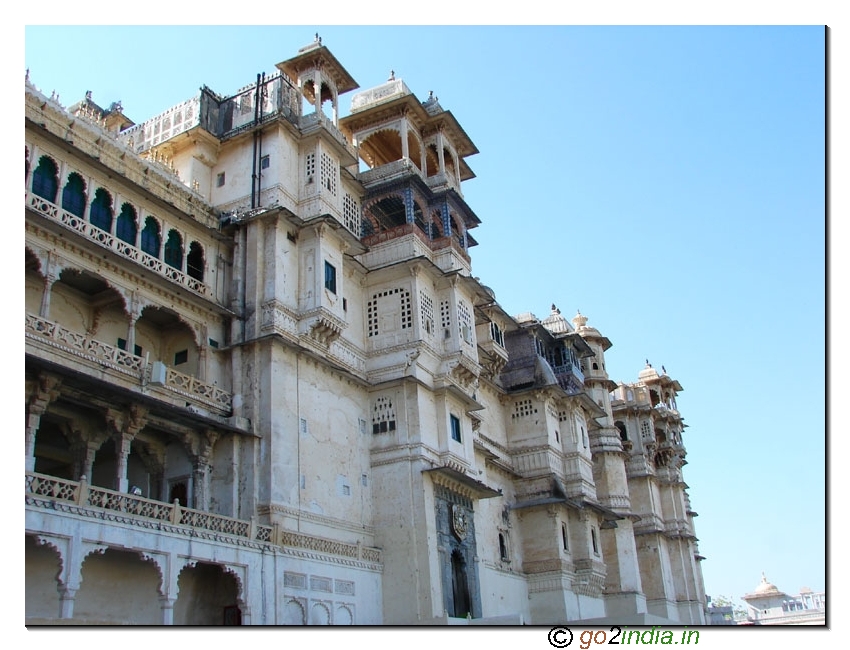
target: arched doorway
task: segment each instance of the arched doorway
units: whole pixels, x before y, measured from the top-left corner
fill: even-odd
[[[468,583],[468,579],[465,560],[459,549],[453,549],[451,556],[451,563],[453,606],[452,616],[465,618],[469,614],[471,614],[471,604]]]

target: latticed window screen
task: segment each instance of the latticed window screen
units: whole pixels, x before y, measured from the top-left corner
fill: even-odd
[[[335,161],[327,154],[323,152],[321,155],[321,168],[322,182],[323,186],[335,196],[337,195],[337,181],[338,173]]]
[[[463,301],[458,301],[458,312],[459,330],[461,338],[464,341],[471,344],[473,339],[472,334],[472,324],[471,311],[467,304]]]
[[[434,311],[433,300],[428,294],[423,291],[420,291],[420,309],[423,327],[428,334],[433,334],[434,328]]]
[[[399,325],[401,329],[407,329],[412,328],[413,324],[412,318],[411,295],[409,291],[401,288],[397,288],[373,294],[372,299],[367,302],[367,334],[369,337],[376,336],[380,333],[379,320],[379,312],[383,312],[385,308],[392,308],[395,312],[395,308],[391,305],[388,306],[385,300],[391,296],[398,295],[400,302],[399,306],[400,310],[400,321]]]
[[[343,212],[344,226],[350,231],[359,237],[360,231],[360,213],[358,203],[349,193],[345,193],[343,203]]]
[[[451,318],[450,314],[449,301],[440,301],[441,325],[444,328],[448,328],[451,324]]]
[[[380,397],[375,400],[373,407],[372,426],[373,424],[373,434],[385,433],[395,431],[396,427],[396,416],[392,401],[389,397]]]

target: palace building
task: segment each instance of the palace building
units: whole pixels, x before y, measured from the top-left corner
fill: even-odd
[[[580,313],[568,321],[554,305],[545,317],[506,314],[493,290],[473,276],[470,259],[480,218],[462,196],[476,146],[455,117],[432,96],[421,102],[399,78],[364,91],[319,38],[230,96],[203,87],[194,97],[138,124],[117,103],[101,108],[91,96],[67,108],[41,93],[27,76],[25,87],[26,624],[263,625],[597,624],[705,624],[706,602],[690,503],[682,475],[684,421],[675,404],[681,384],[647,364],[635,383],[614,383],[604,368],[611,342]]]

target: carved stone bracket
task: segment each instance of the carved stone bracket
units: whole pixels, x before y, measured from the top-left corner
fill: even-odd
[[[347,323],[340,319],[324,308],[319,308],[302,315],[301,327],[301,331],[306,333],[314,340],[318,343],[324,346],[328,346],[339,338],[343,330],[347,327]]]

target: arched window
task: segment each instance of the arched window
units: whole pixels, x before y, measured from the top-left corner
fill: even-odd
[[[390,196],[380,200],[368,209],[369,214],[378,225],[378,231],[389,230],[406,224],[406,210],[403,199],[399,196]]]
[[[112,209],[112,198],[110,194],[102,188],[98,188],[95,193],[95,196],[91,204],[90,213],[90,222],[95,226],[105,231],[110,232],[111,230],[113,214]]]
[[[116,234],[119,239],[129,244],[136,245],[137,225],[137,217],[135,209],[128,203],[124,203],[120,213],[117,218],[116,227]]]
[[[85,205],[86,200],[85,193],[85,183],[80,175],[75,172],[69,175],[67,182],[63,190],[62,201],[62,209],[79,217],[84,217]]]
[[[177,269],[181,269],[183,256],[182,243],[182,239],[180,235],[175,229],[169,231],[167,240],[164,249],[164,259],[165,263]]]
[[[48,156],[41,156],[39,163],[33,174],[32,189],[33,193],[55,204],[58,188],[58,167],[54,160]]]
[[[200,281],[204,281],[204,268],[205,264],[203,248],[197,241],[192,241],[189,247],[189,252],[187,256],[187,274],[191,277]]]
[[[436,239],[440,238],[444,236],[444,231],[442,219],[442,216],[439,210],[432,212],[430,224],[431,232],[431,238]]]
[[[145,225],[141,234],[141,247],[142,251],[154,257],[159,257],[160,239],[160,228],[156,219],[152,216],[148,216],[145,221]]]
[[[569,551],[568,535],[568,531],[566,523],[562,523],[561,525],[562,543],[562,547],[564,551]]]
[[[452,236],[453,236],[462,248],[464,248],[464,236],[463,232],[461,228],[456,221],[454,217],[450,217],[449,222],[450,227]]]
[[[426,223],[422,209],[415,200],[413,203],[413,210],[414,222],[419,228],[429,239],[431,238],[430,227],[428,223]]]
[[[599,553],[598,543],[596,530],[593,528],[591,528],[591,535],[592,549],[594,554],[598,555]]]
[[[616,421],[614,426],[618,429],[621,441],[628,441],[627,430],[625,424],[621,421]]]

